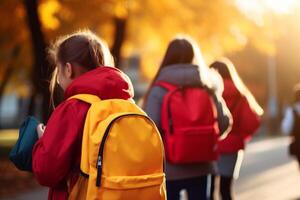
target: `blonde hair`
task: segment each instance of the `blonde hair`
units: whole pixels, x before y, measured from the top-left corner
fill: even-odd
[[[57,64],[59,63],[64,66],[67,62],[81,67],[87,71],[94,69],[99,66],[107,66],[114,67],[114,60],[106,42],[97,36],[89,30],[81,30],[71,34],[60,37],[54,42],[53,42],[48,51],[50,58],[55,65],[55,69],[53,71],[49,87],[51,95],[51,101],[53,106],[53,97],[55,88],[57,81]]]

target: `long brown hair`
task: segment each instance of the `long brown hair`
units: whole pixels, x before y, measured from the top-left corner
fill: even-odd
[[[206,65],[199,47],[195,41],[191,37],[184,35],[180,35],[171,40],[167,48],[165,55],[157,72],[154,78],[150,84],[148,89],[144,97],[143,107],[145,107],[150,91],[154,85],[161,71],[164,67],[169,66],[176,64],[193,64],[197,65],[201,82],[208,88],[214,91],[223,90],[223,83],[219,80],[217,84],[213,82],[217,79],[211,78],[217,74],[213,74],[211,70]]]
[[[51,101],[53,105],[53,96],[55,87],[57,83],[57,65],[60,64],[63,66],[67,63],[70,63],[75,66],[80,66],[82,73],[90,70],[94,69],[99,66],[107,66],[114,67],[114,61],[112,56],[106,43],[92,32],[88,30],[81,30],[83,31],[78,31],[72,34],[63,36],[59,38],[50,46],[49,51],[49,57],[52,61],[56,65],[53,71],[53,74],[50,83]]]
[[[256,112],[259,116],[263,114],[263,110],[259,104],[257,102],[254,96],[253,95],[243,82],[235,68],[233,64],[229,59],[225,58],[221,58],[210,65],[210,68],[216,69],[222,77],[223,79],[227,79],[232,80],[235,86],[242,95],[246,97],[249,104],[252,110]]]

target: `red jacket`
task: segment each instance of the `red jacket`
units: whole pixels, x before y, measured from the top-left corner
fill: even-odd
[[[89,104],[73,99],[72,100],[64,101],[55,109],[48,122],[43,137],[34,145],[32,165],[33,167],[33,172],[38,181],[41,185],[50,187],[48,199],[58,200],[67,199],[68,197],[68,192],[67,181],[74,183],[78,175],[80,167],[81,144],[82,136],[86,113],[89,108]],[[115,98],[122,99],[129,99],[133,97],[133,90],[132,85],[128,77],[117,69],[110,67],[99,67],[94,70],[87,72],[74,80],[65,91],[65,99],[77,94],[91,94],[99,96],[102,100]]]
[[[224,79],[224,88],[223,97],[232,115],[233,122],[232,129],[225,139],[219,141],[219,149],[220,153],[234,153],[241,149],[244,149],[246,140],[249,140],[256,131],[260,124],[260,118],[251,108],[246,97],[242,96],[235,86],[231,80]]]

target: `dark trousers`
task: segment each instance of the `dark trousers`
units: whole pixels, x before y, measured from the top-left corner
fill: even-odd
[[[220,181],[219,185],[221,198],[223,200],[231,200],[233,199],[232,190],[232,185],[233,179],[232,177],[228,177],[220,176]],[[212,176],[211,181],[211,189],[210,200],[214,200],[214,196],[215,184],[217,178],[216,176]]]
[[[188,200],[207,200],[209,199],[208,194],[210,194],[210,191],[208,191],[207,184],[208,176],[199,176],[201,177],[192,178],[177,180],[167,181],[167,199],[170,200],[179,200],[180,194],[181,189],[186,189],[187,191],[188,196]]]

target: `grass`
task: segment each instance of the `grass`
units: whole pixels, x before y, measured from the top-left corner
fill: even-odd
[[[0,199],[3,197],[8,197],[13,196],[17,194],[22,194],[23,192],[30,191],[35,188],[38,187],[38,184],[34,177],[35,176],[31,173],[18,170],[7,158],[3,157],[1,158],[0,159],[0,189]]]
[[[19,134],[18,129],[5,129],[0,131],[0,199],[3,197],[7,197],[27,191],[29,191],[38,186],[38,184],[34,178],[33,174],[26,172],[18,170],[8,158],[8,155],[12,147],[15,143],[18,138]]]
[[[4,130],[0,130],[0,148],[7,147],[12,147],[15,143],[18,138],[19,134],[18,129],[2,129]]]

